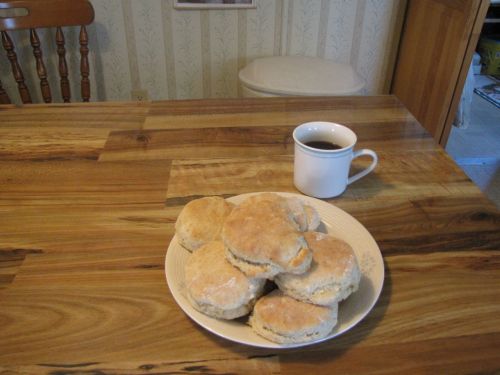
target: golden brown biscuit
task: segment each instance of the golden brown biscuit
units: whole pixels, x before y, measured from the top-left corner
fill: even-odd
[[[298,227],[301,231],[311,231],[315,230],[319,227],[320,223],[320,217],[318,213],[315,208],[309,205],[304,202],[298,197],[286,197],[286,202],[292,213],[294,221],[297,223]]]
[[[307,205],[304,206],[307,219],[307,231],[313,231],[317,230],[321,223],[321,219],[318,213],[314,207]]]
[[[306,232],[304,235],[309,247],[313,253],[313,260],[310,269],[306,272],[300,275],[296,275],[283,273],[276,276],[275,281],[279,288],[286,294],[299,300],[320,305],[330,305],[342,301],[352,293],[358,289],[359,283],[361,278],[361,274],[354,251],[349,244],[337,238],[323,233],[315,232]]]
[[[333,329],[337,323],[338,304],[329,307],[319,306],[299,301],[285,295],[279,290],[274,291],[258,300],[253,310],[250,320],[250,324],[256,333],[271,341],[283,344],[300,343],[318,340],[328,335]]]
[[[179,215],[176,222],[175,227],[177,238],[179,243],[188,250],[193,251],[210,241],[220,239],[220,235],[224,221],[232,210],[235,205],[219,197],[206,197],[194,200],[185,205]]]
[[[287,200],[275,194],[265,193],[248,198],[233,210],[226,220],[223,227],[222,236],[226,249],[226,256],[229,261],[250,277],[271,278],[280,272],[303,273],[309,268],[312,255],[288,205]]]
[[[223,242],[213,241],[201,247],[189,257],[185,267],[185,280],[188,299],[195,309],[210,316],[223,319],[233,319],[247,314],[251,311],[255,301],[262,293],[265,280],[248,278],[238,269],[233,266],[225,259]]]

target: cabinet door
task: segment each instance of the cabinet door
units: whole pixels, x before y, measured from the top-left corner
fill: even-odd
[[[489,0],[409,0],[408,4],[391,91],[400,99],[415,117],[434,137],[442,146],[446,143],[460,98],[466,77],[489,4]]]

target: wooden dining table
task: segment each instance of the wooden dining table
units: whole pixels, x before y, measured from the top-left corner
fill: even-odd
[[[500,212],[394,96],[227,99],[0,106],[0,374],[241,374],[252,373],[265,374],[487,374],[500,373]],[[229,341],[204,329],[188,317],[176,303],[165,281],[165,259],[179,211],[191,200],[206,196],[233,197],[244,193],[269,191],[299,193],[293,185],[293,128],[302,123],[315,120],[338,122],[351,128],[358,136],[357,148],[373,148],[380,160],[374,172],[349,186],[341,196],[323,200],[356,218],[376,240],[384,261],[385,273],[382,294],[369,314],[349,331],[324,342],[293,349],[260,348]],[[362,169],[370,160],[355,159],[351,170]]]

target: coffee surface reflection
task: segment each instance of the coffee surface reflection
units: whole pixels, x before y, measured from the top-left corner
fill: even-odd
[[[310,141],[305,143],[306,146],[322,150],[335,150],[343,148],[337,144],[331,142],[325,141]]]

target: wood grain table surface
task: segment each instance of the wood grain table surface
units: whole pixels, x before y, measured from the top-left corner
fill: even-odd
[[[477,374],[500,373],[500,213],[394,96],[365,97],[241,99],[177,101],[143,103],[98,103],[59,105],[1,106],[0,111],[0,374],[245,374],[365,374]],[[248,192],[265,191],[297,192],[293,185],[293,127],[315,119],[346,124],[358,134],[358,146],[374,149],[380,158],[376,171],[348,187],[344,195],[327,201],[352,215],[370,231],[382,251],[386,273],[382,295],[371,313],[353,329],[329,341],[299,349],[275,350],[249,347],[214,336],[189,319],[177,305],[167,287],[164,270],[165,256],[180,209],[190,200],[209,195],[228,197]],[[370,160],[356,160],[352,169],[362,168]]]

